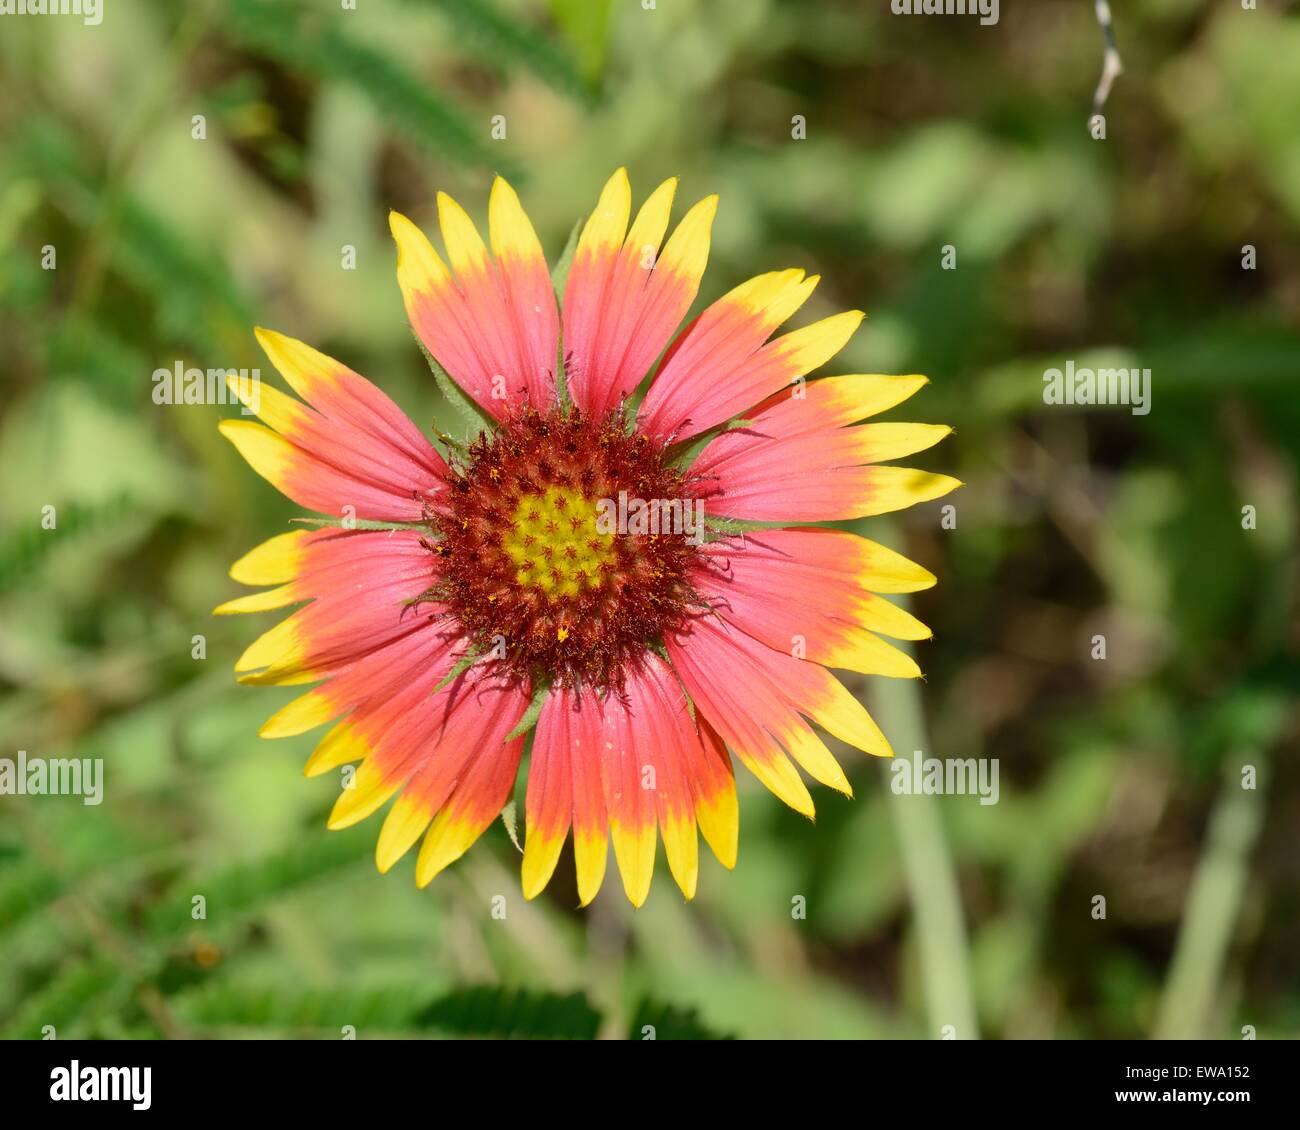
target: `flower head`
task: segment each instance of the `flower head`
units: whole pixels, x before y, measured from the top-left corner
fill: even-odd
[[[665,241],[676,180],[665,181],[632,217],[629,183],[622,169],[609,180],[573,251],[560,310],[542,248],[512,189],[498,178],[489,200],[489,251],[467,214],[444,194],[437,199],[445,260],[416,226],[394,212],[399,281],[411,323],[437,368],[477,405],[486,427],[467,447],[442,454],[381,390],[304,343],[261,329],[257,338],[298,399],[263,387],[255,405],[263,423],[228,419],[220,427],[255,469],[300,506],[350,523],[279,534],[231,567],[237,582],[270,587],[220,606],[222,614],[302,606],[252,644],[235,665],[244,683],[316,684],[261,727],[263,737],[289,736],[334,721],[306,765],[309,776],[359,761],[328,822],[346,828],[393,800],[378,837],[377,864],[385,872],[423,837],[415,873],[421,886],[466,850],[507,804],[529,741],[523,885],[528,898],[545,888],[571,831],[581,902],[600,889],[611,838],[627,897],[640,906],[648,890],[660,835],[673,877],[689,899],[697,888],[697,828],[725,867],[735,866],[739,823],[732,755],[787,804],[811,817],[814,805],[800,773],[849,795],[851,787],[814,725],[870,755],[892,756],[886,737],[828,667],[901,678],[920,674],[912,658],[880,637],[924,639],[928,629],[881,595],[925,589],[935,577],[893,551],[846,531],[803,525],[884,513],[948,493],[956,479],[881,463],[931,447],[949,431],[929,424],[857,423],[902,401],[926,383],[924,377],[864,375],[803,379],[841,350],[863,315],[845,312],[773,338],[818,283],[797,269],[759,275],[714,302],[678,334],[705,268],[716,197],[696,203]]]

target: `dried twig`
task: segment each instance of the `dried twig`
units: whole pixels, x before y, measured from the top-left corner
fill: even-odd
[[[1093,99],[1092,117],[1099,115],[1108,97],[1114,81],[1123,71],[1122,61],[1117,47],[1109,4],[1108,0],[1095,0],[1096,17],[1101,28],[1105,45],[1102,71]]]

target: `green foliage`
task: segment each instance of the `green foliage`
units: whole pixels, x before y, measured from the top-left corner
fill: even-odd
[[[405,986],[382,989],[299,989],[281,984],[258,988],[218,983],[180,994],[176,999],[177,1017],[190,1028],[199,1030],[248,1029],[277,1031],[292,1035],[306,1035],[338,1038],[346,1027],[354,1028],[360,1039],[370,1030],[386,1034],[410,1030],[429,995],[426,991]]]
[[[562,311],[564,294],[570,269],[584,222],[580,220],[574,224],[561,254],[554,264],[551,274],[552,286],[556,297],[557,305]],[[563,335],[562,330],[557,336],[557,354],[555,372],[557,399],[563,411],[567,414],[571,407],[572,403],[568,385]]]
[[[102,1008],[104,995],[119,985],[121,974],[110,961],[101,958],[76,961],[53,973],[47,981],[25,998],[21,1005],[0,1027],[0,1036],[11,1039],[41,1039],[47,1025],[66,1038],[72,1032],[84,1030],[93,1015]]]
[[[552,269],[552,284],[558,303],[562,306],[564,294],[573,259],[585,221],[580,219],[573,224],[563,249]]]
[[[598,82],[603,70],[607,52],[610,20],[613,6],[611,0],[551,0],[551,10],[565,37],[571,45],[586,82],[593,84]]]
[[[62,877],[30,860],[24,859],[7,863],[0,872],[0,935],[22,924],[25,920],[43,910],[67,890],[68,884]]]
[[[133,499],[123,495],[99,504],[66,503],[61,505],[55,503],[55,529],[46,529],[41,524],[41,507],[35,507],[25,522],[10,533],[0,551],[0,592],[11,590],[34,574],[49,555],[65,551],[69,545],[91,534],[111,527],[139,511]]]
[[[716,1033],[700,1020],[697,1010],[677,1008],[645,997],[640,1003],[629,1026],[627,1038],[631,1040],[713,1040],[734,1038]]]
[[[230,931],[252,912],[301,888],[355,865],[371,853],[371,842],[354,834],[327,834],[323,830],[290,849],[204,877],[190,877],[154,898],[144,922],[152,935],[162,940],[211,923],[214,928]],[[206,901],[207,920],[199,922],[192,917],[192,897],[200,894]]]
[[[525,20],[507,16],[486,0],[407,0],[438,8],[447,13],[458,33],[458,40],[480,57],[503,69],[519,66],[529,71],[562,93],[586,99],[591,97],[590,82],[594,76],[588,68],[581,74],[570,59],[548,37]],[[604,3],[595,3],[591,7],[602,8]],[[585,51],[581,57],[587,62]]]
[[[481,652],[471,651],[458,659],[447,673],[436,685],[433,689],[434,692],[440,691],[455,681],[461,674],[467,670],[482,656]]]
[[[672,462],[683,469],[687,469],[710,443],[721,434],[751,426],[752,421],[742,418],[737,418],[717,427],[709,429],[697,436],[672,446],[668,451],[668,455]]]
[[[436,1000],[417,1015],[415,1023],[459,1036],[546,1039],[593,1039],[599,1029],[600,1017],[581,993],[561,994],[537,992],[525,989],[507,989],[495,986],[481,986],[456,991]]]
[[[520,720],[507,736],[505,740],[510,741],[532,730],[536,725],[541,712],[549,696],[550,688],[549,684],[536,686],[526,712]]]
[[[345,35],[332,13],[327,16],[292,2],[271,4],[263,0],[228,0],[230,33],[256,49],[322,80],[342,79],[358,87],[384,116],[433,156],[466,164],[494,166],[518,176],[513,162],[488,149],[485,130],[476,129],[459,109],[389,56]]]
[[[107,328],[101,321],[94,318],[76,317],[69,319],[61,332],[50,337],[46,361],[50,374],[55,378],[74,381],[84,380],[86,374],[95,373],[99,394],[119,409],[129,410],[135,406],[140,387],[140,374],[151,370],[148,358],[140,349]]]

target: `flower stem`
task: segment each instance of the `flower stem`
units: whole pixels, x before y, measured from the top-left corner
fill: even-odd
[[[903,862],[905,879],[913,908],[929,1028],[936,1038],[951,1033],[961,1039],[979,1038],[971,983],[964,918],[953,864],[945,839],[936,798],[918,793],[900,795],[886,790]],[[871,699],[876,719],[900,757],[928,747],[917,679],[872,679]]]
[[[1153,1034],[1158,1039],[1208,1039],[1218,985],[1247,881],[1249,857],[1258,835],[1263,812],[1258,791],[1241,786],[1239,767],[1233,767],[1211,815],[1206,844],[1194,875]],[[1253,759],[1258,771],[1261,758]]]

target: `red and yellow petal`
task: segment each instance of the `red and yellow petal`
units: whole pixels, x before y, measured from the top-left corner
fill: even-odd
[[[406,707],[399,722],[381,722],[367,764],[375,763],[389,780],[399,780],[402,791],[386,819],[376,846],[376,862],[380,872],[389,870],[425,834],[416,867],[416,884],[422,886],[466,851],[502,810],[513,788],[523,745],[522,737],[505,740],[527,709],[527,695],[488,676],[476,676],[472,671],[433,695],[428,682],[422,687],[423,699]]]
[[[340,794],[329,819],[330,828],[345,828],[376,812],[389,798],[397,797],[381,829],[376,846],[376,864],[381,873],[390,869],[424,835],[416,867],[416,884],[423,886],[467,849],[502,810],[513,786],[523,746],[522,738],[506,739],[527,708],[528,698],[520,691],[472,668],[443,689],[435,691],[446,664],[428,661],[406,670],[400,685],[371,695],[325,737],[308,767],[311,774],[358,759],[362,762]]]
[[[847,794],[852,793],[838,763],[800,715],[806,716],[839,739],[877,756],[893,756],[889,744],[861,704],[822,666],[782,653],[712,617],[702,617],[667,641],[668,654],[698,710],[748,768],[778,797],[804,815],[813,816],[813,803],[790,758],[816,780]]]
[[[256,412],[270,427],[245,419],[222,420],[219,428],[255,470],[295,502],[319,513],[369,520],[408,522],[420,519],[425,503],[442,488],[447,465],[417,429],[379,389],[341,364],[296,340],[258,329],[257,338],[288,383],[308,401],[297,401],[269,386],[232,378],[228,383],[246,407]]]
[[[606,263],[601,261],[602,242],[594,242],[592,251],[584,245],[582,236],[575,252],[575,265],[581,256],[583,268],[576,283],[571,269],[566,290],[566,375],[575,403],[594,416],[618,401],[618,367],[626,352],[640,316],[650,274],[655,265],[668,222],[677,182],[675,177],[661,184],[642,206],[627,233]]]
[[[251,550],[233,564],[228,572],[231,578],[244,585],[279,585],[293,580],[297,577],[311,532],[306,530],[295,530],[274,536]]]
[[[586,411],[603,396],[598,375],[593,372],[593,361],[612,284],[626,238],[631,209],[631,192],[626,170],[619,167],[603,187],[595,208],[584,223],[569,269],[562,308],[562,329],[566,363],[566,380],[571,398]]]
[[[559,327],[559,319],[550,272],[541,244],[513,188],[499,176],[494,182],[489,201],[489,224],[491,248],[499,272],[509,316],[514,327],[526,368],[527,390],[530,403],[540,407],[549,404],[554,396]]]
[[[720,617],[772,648],[833,667],[894,677],[918,677],[920,670],[911,656],[880,639],[878,634],[909,640],[930,638],[930,631],[908,612],[863,588],[861,581],[850,576],[829,574],[805,563],[798,555],[800,540],[781,536],[798,531],[770,530],[713,543],[704,549],[704,562],[694,575],[694,584],[703,599]]]
[[[657,843],[655,802],[652,787],[655,782],[654,762],[649,750],[651,736],[644,727],[647,720],[639,696],[631,704],[607,701],[599,748],[600,772],[612,844],[627,897],[634,907],[642,905],[649,892],[653,871]],[[629,700],[635,692],[629,687]]]
[[[728,595],[738,589],[749,595],[776,599],[779,593],[788,595],[814,614],[830,615],[897,639],[929,639],[931,632],[911,614],[876,594],[914,592],[934,585],[934,575],[896,552],[850,532],[814,527],[757,530],[705,545],[699,570],[701,581]]]
[[[816,280],[789,279],[765,308],[756,305],[777,288],[758,287],[737,297],[735,292],[720,301],[717,317],[706,322],[712,307],[674,343],[646,397],[638,418],[647,432],[680,440],[720,425],[826,363],[843,348],[864,317],[862,311],[850,311],[828,317],[763,344],[773,328],[772,319],[800,305]],[[735,327],[730,334],[725,332],[728,325]]]
[[[433,576],[432,559],[418,530],[348,531],[329,528],[260,547],[236,565],[240,576],[283,575],[293,561],[293,577],[274,593],[277,606],[292,602],[310,601],[250,644],[234,665],[244,682],[290,685],[324,678],[369,653],[426,627],[437,609],[430,605],[414,611],[408,603],[430,586]],[[235,601],[220,607],[226,611],[250,611]]]
[[[650,740],[644,742],[648,760],[654,771],[652,793],[669,869],[685,898],[694,898],[698,879],[698,845],[692,775],[698,768],[694,752],[700,748],[700,739],[690,714],[685,695],[675,676],[657,657],[650,657],[628,682],[628,701],[632,711],[633,725]]]
[[[698,747],[692,749],[692,768],[690,773],[695,803],[695,814],[701,833],[719,861],[728,869],[734,868],[738,856],[739,809],[732,765],[724,743],[706,719],[699,717],[697,723],[700,740]]]
[[[522,875],[525,896],[534,898],[550,880],[568,830],[573,828],[580,900],[584,906],[596,895],[604,876],[608,842],[611,838],[625,893],[635,907],[643,904],[651,885],[658,838],[661,834],[670,871],[686,898],[693,898],[699,878],[697,827],[725,867],[735,865],[738,834],[738,809],[733,774],[725,747],[714,731],[698,727],[678,678],[659,658],[650,655],[628,672],[623,692],[600,699],[593,692],[555,688],[541,710],[534,742],[526,805],[527,828]]]
[[[604,726],[602,705],[592,691],[587,690],[574,697],[574,714],[570,722],[573,742],[570,753],[572,777],[574,854],[580,905],[587,906],[600,890],[606,872],[608,852],[608,820],[604,797],[601,764]]]
[[[408,316],[420,340],[456,383],[492,416],[499,418],[526,402],[545,410],[554,400],[559,321],[549,274],[539,241],[513,189],[501,177],[494,183],[489,206],[491,254],[467,213],[445,193],[438,196],[439,223],[450,268],[420,229],[401,213],[390,213],[390,227],[398,249],[397,274]]]
[[[812,522],[846,520],[889,513],[943,497],[963,484],[951,476],[913,468],[873,465],[809,469],[791,466],[780,480],[774,480],[761,470],[780,454],[777,450],[762,451],[758,445],[731,460],[727,466],[715,472],[706,465],[697,469],[709,485],[702,493],[708,513],[740,520],[770,522]]]
[[[882,514],[941,497],[962,484],[952,477],[924,471],[876,464],[926,450],[950,434],[951,428],[941,425],[887,422],[843,427],[901,401],[924,384],[924,378],[859,375],[802,383],[776,393],[746,413],[743,426],[712,438],[691,466],[709,512],[743,520],[805,522],[851,519]]]
[[[803,269],[769,272],[748,280],[708,307],[670,346],[641,407],[638,422],[648,434],[682,438],[708,428],[709,424],[697,425],[696,415],[704,409],[710,381],[732,380],[738,374],[743,374],[770,335],[802,306],[819,282],[816,276],[806,278]],[[752,400],[736,410],[747,408]]]
[[[259,730],[259,735],[266,738],[296,736],[344,714],[368,700],[377,701],[396,691],[413,679],[440,680],[458,658],[461,642],[453,632],[425,625],[392,640],[337,669],[327,681],[288,703],[268,719]]]
[[[416,870],[416,885],[423,887],[448,865],[463,855],[501,812],[513,790],[524,742],[522,736],[508,741],[491,733],[481,738],[481,746],[450,798],[433,819],[420,850]],[[522,704],[509,720],[509,729],[517,724],[527,706],[525,698]]]
[[[532,899],[542,891],[550,880],[572,823],[574,782],[570,759],[574,755],[576,735],[573,715],[580,711],[580,700],[566,689],[560,688],[549,695],[538,718],[531,754],[525,802],[525,840],[522,867],[522,885],[525,898]]]
[[[784,803],[810,818],[815,814],[812,798],[779,739],[766,727],[769,722],[788,737],[793,735],[798,719],[764,678],[751,678],[756,672],[743,655],[733,656],[715,645],[707,620],[695,621],[690,630],[671,637],[666,642],[668,656],[697,710],[743,764]]]
[[[738,653],[746,656],[756,672],[761,672],[787,707],[800,713],[840,740],[872,756],[893,757],[893,749],[865,708],[832,673],[819,664],[795,657],[784,651],[769,647],[744,633],[731,630],[715,620],[697,622],[708,633],[713,632],[713,660],[719,664],[734,660]],[[832,784],[804,765],[822,783]]]
[[[779,414],[771,418],[782,435],[791,436],[852,424],[885,411],[908,399],[928,383],[928,377],[917,375],[855,374],[823,378],[797,384],[777,392],[760,405],[745,412],[746,419],[768,418],[767,413],[780,409]]]
[[[696,296],[707,260],[717,197],[709,196],[692,207],[660,250],[676,185],[675,179],[665,182],[649,197],[628,230],[632,199],[625,169],[611,177],[580,236],[566,285],[563,316],[566,377],[574,402],[590,415],[601,415],[616,406],[635,389],[668,342]]]

